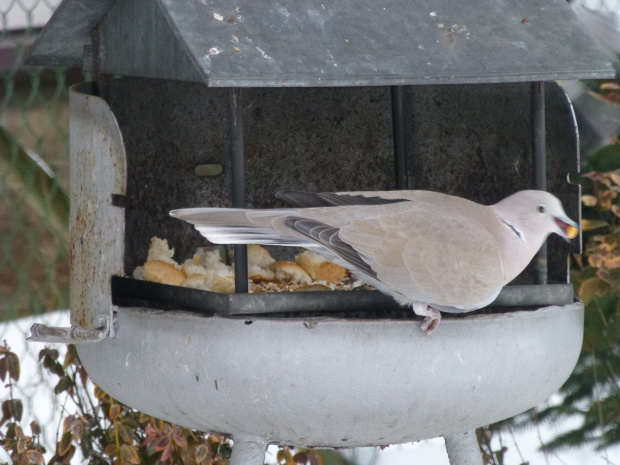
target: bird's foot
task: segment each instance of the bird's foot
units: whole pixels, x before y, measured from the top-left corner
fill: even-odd
[[[425,304],[421,305],[414,304],[413,309],[416,314],[425,317],[421,326],[421,330],[425,332],[426,334],[430,334],[436,330],[439,325],[441,321],[441,313],[436,309]]]
[[[421,330],[425,332],[426,334],[430,334],[437,329],[441,321],[441,313],[437,310],[431,307],[428,307],[428,311],[432,313],[432,314],[425,317],[421,326]]]

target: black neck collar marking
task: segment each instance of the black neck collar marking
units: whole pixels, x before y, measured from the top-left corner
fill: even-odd
[[[513,225],[502,219],[502,222],[512,230],[517,236],[520,240],[524,241],[524,238],[521,232]]]

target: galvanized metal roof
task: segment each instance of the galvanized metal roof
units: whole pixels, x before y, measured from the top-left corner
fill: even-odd
[[[61,66],[82,68],[84,60],[84,46],[91,44],[91,31],[100,21],[114,0],[64,0],[58,7],[35,43],[26,61],[29,65],[52,66]]]
[[[103,70],[108,73],[205,82],[212,86],[333,86],[507,82],[614,77],[613,66],[597,47],[565,0],[382,0],[303,0],[139,0],[116,2],[109,0],[65,0],[44,31],[29,59],[30,64],[81,66],[84,45],[90,44],[90,32],[96,24],[102,24],[101,37],[104,53]]]

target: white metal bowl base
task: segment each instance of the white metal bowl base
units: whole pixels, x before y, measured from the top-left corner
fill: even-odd
[[[197,430],[232,434],[234,441],[232,464],[262,465],[266,446],[270,443],[319,447],[353,447],[396,444],[440,436],[446,437],[452,464],[481,463],[473,429],[516,415],[543,402],[565,382],[575,365],[581,349],[583,330],[583,303],[577,302],[569,305],[454,319],[447,317],[430,337],[421,331],[417,320],[350,320],[327,318],[287,319],[206,317],[183,312],[166,312],[133,308],[116,308],[114,336],[97,343],[78,345],[79,357],[93,380],[114,398],[145,413]]]

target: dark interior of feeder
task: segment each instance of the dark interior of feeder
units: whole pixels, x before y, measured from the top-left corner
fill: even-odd
[[[209,245],[191,226],[168,215],[171,209],[204,206],[232,207],[230,89],[210,88],[200,83],[131,78],[110,80],[106,98],[119,124],[127,154],[127,197],[115,201],[125,209],[126,225],[124,271],[130,277],[135,267],[144,263],[151,237],[167,239],[179,262],[191,257],[197,247]],[[246,203],[249,208],[284,207],[273,195],[284,188],[313,191],[395,190],[396,184],[391,89],[387,87],[344,87],[336,88],[243,88],[242,94]],[[425,189],[457,195],[489,205],[519,190],[534,188],[530,83],[407,86],[403,87],[404,131],[409,189]],[[578,139],[569,102],[556,83],[545,84],[547,173],[548,190],[560,198],[569,217],[579,220],[579,188],[567,183],[567,174],[578,171]],[[556,236],[548,241],[548,283],[567,283],[567,255],[579,249],[578,241],[568,244]],[[160,304],[149,304],[114,284],[116,304],[138,304],[163,308],[180,308],[168,298],[172,294],[195,291],[181,288],[162,294]],[[224,171],[218,176],[200,177],[195,174],[196,165],[221,164]],[[517,278],[514,284],[535,284],[532,265]],[[292,252],[284,248],[271,251],[275,259],[291,259]],[[395,303],[382,314],[405,314]],[[197,291],[198,300],[207,292]]]

